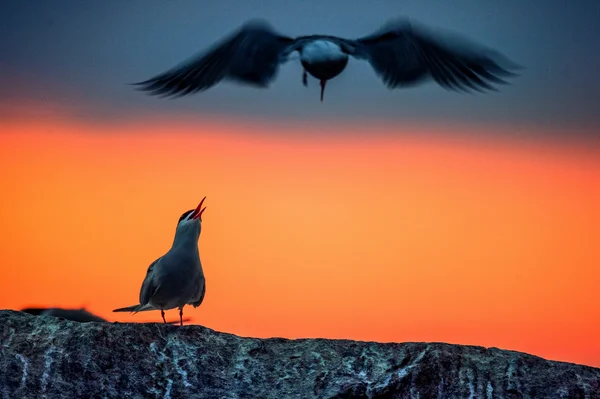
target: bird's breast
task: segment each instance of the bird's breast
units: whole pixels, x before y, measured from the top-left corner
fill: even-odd
[[[336,43],[326,40],[315,40],[304,45],[300,51],[300,60],[305,70],[314,77],[321,80],[328,80],[340,74],[345,68],[348,62],[348,56]]]
[[[310,64],[317,63],[337,62],[349,58],[336,43],[328,40],[314,40],[304,45],[300,51],[301,62]]]

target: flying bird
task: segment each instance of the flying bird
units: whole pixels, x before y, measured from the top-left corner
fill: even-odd
[[[113,310],[113,312],[135,312],[154,310],[160,310],[163,321],[167,323],[164,310],[179,308],[180,325],[183,325],[183,309],[185,305],[200,306],[204,298],[206,290],[206,284],[198,249],[198,241],[201,231],[202,215],[206,208],[202,206],[206,197],[204,197],[197,207],[182,214],[178,222],[172,247],[163,255],[150,264],[142,284],[139,297],[139,304]]]
[[[280,65],[292,59],[297,52],[303,68],[302,82],[307,87],[307,73],[320,81],[322,102],[327,81],[339,75],[346,67],[350,57],[368,61],[385,85],[391,89],[413,86],[432,79],[445,89],[464,92],[492,90],[497,91],[494,85],[508,84],[503,78],[516,75],[512,70],[520,68],[499,53],[470,44],[450,44],[448,35],[435,34],[405,17],[390,21],[375,33],[358,39],[348,39],[327,35],[314,35],[292,38],[279,34],[264,20],[251,20],[210,49],[195,56],[165,72],[147,80],[133,84],[150,94],[168,97],[178,97],[204,91],[224,80],[234,81],[256,87],[265,88],[275,79]],[[501,66],[501,57],[507,65]]]

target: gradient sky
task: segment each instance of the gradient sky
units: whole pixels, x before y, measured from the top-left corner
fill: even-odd
[[[596,76],[600,66],[600,47],[595,38],[600,37],[600,2],[589,0],[571,2],[562,0],[502,1],[461,0],[451,1],[392,1],[334,0],[324,3],[318,0],[300,1],[258,0],[169,1],[149,0],[86,2],[75,0],[45,1],[41,0],[21,1],[2,1],[0,21],[2,83],[1,100],[11,102],[16,97],[33,97],[46,101],[50,98],[75,106],[78,117],[103,119],[107,117],[137,118],[141,112],[235,115],[271,120],[275,117],[281,118],[341,120],[370,118],[402,121],[477,121],[494,123],[597,128],[597,106],[600,102],[600,82]],[[496,49],[526,68],[512,86],[497,94],[468,96],[444,91],[432,84],[416,90],[388,91],[365,62],[354,61],[341,76],[329,83],[324,106],[318,100],[318,83],[312,79],[308,90],[301,85],[301,66],[293,61],[282,67],[279,77],[270,90],[240,90],[232,84],[225,84],[202,95],[171,102],[144,96],[124,84],[146,79],[171,67],[223,37],[251,17],[268,19],[280,32],[291,36],[316,33],[329,33],[352,38],[369,34],[390,18],[402,15],[409,16],[433,27],[454,31],[476,42]]]
[[[160,1],[39,1],[3,1],[0,6],[0,175],[4,207],[0,207],[1,309],[43,305],[87,308],[100,316],[119,321],[160,320],[156,312],[135,316],[111,313],[111,309],[135,303],[148,264],[169,249],[178,216],[207,195],[200,249],[207,280],[207,295],[201,307],[184,311],[194,323],[245,336],[325,337],[386,341],[435,341],[500,347],[600,367],[600,303],[597,292],[600,270],[600,115],[599,53],[600,3],[593,1],[327,1]],[[171,101],[145,96],[124,83],[143,80],[174,65],[224,36],[250,17],[265,17],[284,35],[327,33],[350,37],[366,35],[396,15],[407,15],[431,26],[452,30],[500,51],[527,69],[499,93],[468,95],[448,92],[431,83],[411,90],[388,91],[365,62],[351,62],[346,71],[328,85],[324,103],[319,103],[317,82],[310,79],[308,90],[301,85],[301,67],[293,62],[284,65],[270,90],[256,90],[225,83],[199,95]]]

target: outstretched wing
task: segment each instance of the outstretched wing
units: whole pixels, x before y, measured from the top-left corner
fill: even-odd
[[[406,19],[392,21],[378,32],[354,41],[355,45],[353,56],[368,60],[385,84],[390,88],[394,88],[416,84],[430,77],[443,87],[450,90],[463,91],[478,90],[496,90],[493,84],[507,84],[502,78],[516,75],[499,64],[500,54],[466,43],[451,43],[448,36],[436,36]],[[518,67],[513,64],[513,69]]]
[[[295,41],[291,38],[279,35],[266,22],[258,21],[250,21],[245,24],[235,33],[206,52],[196,56],[164,73],[142,82],[136,84],[143,90],[155,95],[170,96],[178,97],[206,90],[224,79],[235,80],[261,87],[266,87],[275,78],[285,50]]]

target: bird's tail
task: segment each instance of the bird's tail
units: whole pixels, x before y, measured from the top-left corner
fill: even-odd
[[[149,304],[142,305],[140,304],[136,304],[138,305],[134,305],[126,307],[115,309],[114,308],[113,312],[131,312],[135,313],[143,311],[156,310],[156,308],[155,308]]]

